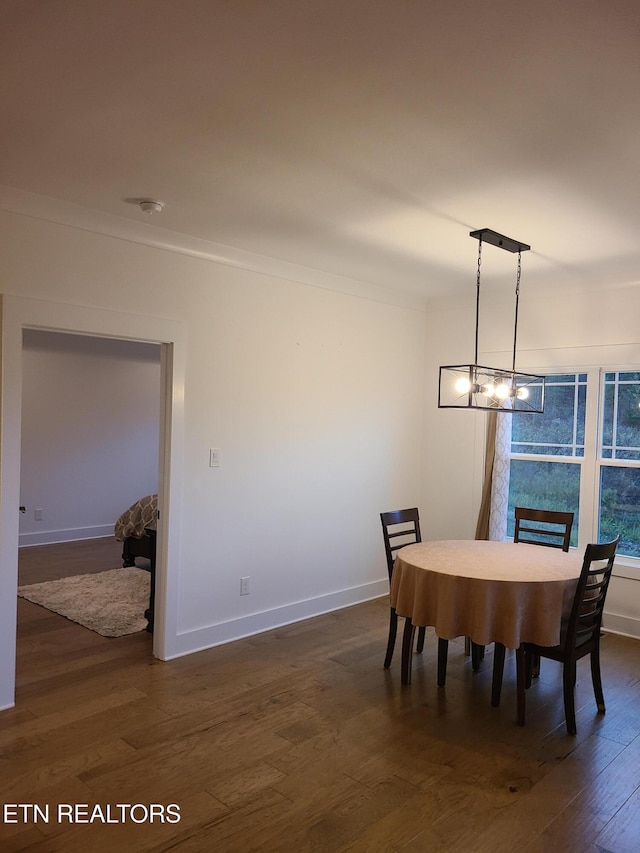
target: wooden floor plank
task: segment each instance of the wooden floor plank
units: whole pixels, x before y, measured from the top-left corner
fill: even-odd
[[[617,813],[607,824],[598,835],[596,839],[596,844],[603,853],[610,851],[614,853],[637,853],[640,843],[640,785]]]

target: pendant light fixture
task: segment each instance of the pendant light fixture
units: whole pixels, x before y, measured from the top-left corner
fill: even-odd
[[[478,252],[476,286],[475,353],[474,364],[440,366],[438,408],[482,409],[510,413],[542,413],[544,406],[544,376],[516,372],[516,352],[519,296],[521,273],[521,253],[529,250],[530,246],[500,234],[487,228],[470,232],[470,236],[478,240]],[[517,253],[517,265],[512,365],[509,370],[478,365],[478,343],[481,271],[483,242],[513,253]]]

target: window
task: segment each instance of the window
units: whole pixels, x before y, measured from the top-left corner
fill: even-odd
[[[600,538],[609,540],[620,533],[619,553],[640,558],[640,372],[606,372],[604,376],[599,474],[598,529]]]
[[[595,370],[581,373],[554,374],[546,377],[545,410],[543,414],[513,416],[511,428],[507,522],[507,537],[513,537],[513,512],[516,505],[529,506],[575,512],[571,544],[577,547],[579,531],[583,541],[609,540],[620,534],[619,554],[640,559],[640,372],[620,371],[600,373]]]
[[[547,375],[545,383],[545,409],[543,414],[512,416],[511,435],[511,454],[507,527],[507,535],[511,538],[514,532],[514,509],[515,505],[575,512],[571,544],[577,547],[581,475],[585,452],[585,431],[587,374]]]

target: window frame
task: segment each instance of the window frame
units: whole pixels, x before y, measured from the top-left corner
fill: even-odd
[[[578,552],[583,552],[588,543],[598,541],[601,471],[603,467],[640,468],[640,460],[619,459],[604,457],[602,451],[604,424],[605,374],[614,373],[638,372],[637,365],[578,366],[554,367],[548,365],[543,368],[536,368],[534,372],[545,376],[569,374],[573,375],[586,374],[584,456],[567,456],[512,452],[509,444],[509,469],[511,460],[541,461],[576,465],[580,466],[579,513]],[[614,575],[640,580],[640,558],[620,554],[616,559]]]
[[[615,467],[640,469],[640,460],[610,458],[602,456],[604,423],[605,374],[612,373],[638,372],[636,368],[629,368],[607,367],[599,369],[598,426],[597,446],[596,458],[594,464],[594,494],[592,528],[596,537],[598,535],[601,474],[603,467]],[[616,563],[626,568],[627,572],[624,576],[640,580],[640,558],[633,557],[628,555],[621,555],[616,557]],[[592,541],[598,541],[595,537]]]

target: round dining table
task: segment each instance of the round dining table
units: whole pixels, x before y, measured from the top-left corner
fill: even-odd
[[[461,636],[468,637],[480,647],[495,642],[516,650],[524,641],[551,647],[559,643],[561,618],[569,615],[583,561],[575,552],[565,552],[561,549],[508,541],[462,540],[424,541],[398,550],[392,575],[390,603],[399,616],[409,618],[413,626],[432,626],[439,639],[448,640]],[[403,672],[410,673],[410,661],[403,661]]]

